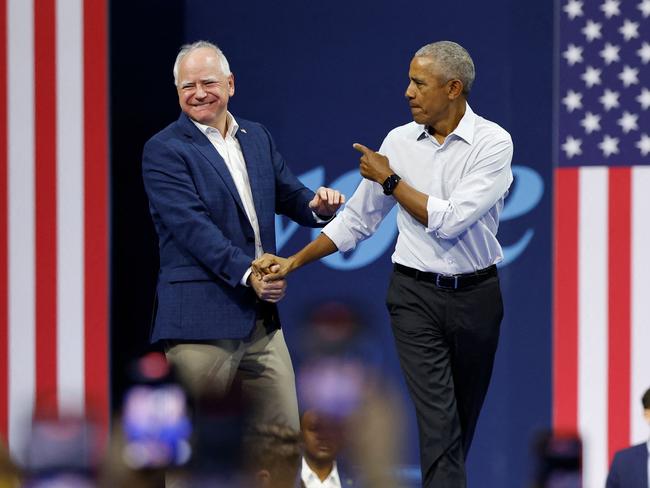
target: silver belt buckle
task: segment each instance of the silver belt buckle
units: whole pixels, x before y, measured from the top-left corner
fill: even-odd
[[[458,275],[446,276],[439,274],[436,277],[435,283],[437,287],[445,289],[458,289]],[[445,284],[441,283],[441,278],[446,279],[453,279],[453,285],[451,286],[446,286]]]

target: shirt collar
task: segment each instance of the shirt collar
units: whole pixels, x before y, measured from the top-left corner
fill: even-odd
[[[226,136],[230,135],[234,138],[236,133],[239,129],[239,125],[233,115],[228,111],[226,115],[226,128],[227,126]],[[218,132],[215,128],[200,123],[192,119],[190,119],[199,130],[207,136],[211,133]]]
[[[471,145],[473,141],[475,124],[477,116],[466,101],[466,108],[465,113],[454,130],[448,136],[455,135],[466,141],[467,143]],[[427,126],[418,123],[419,128],[417,141],[419,141],[430,136],[427,130]]]
[[[305,480],[317,480],[320,484],[320,480],[314,471],[310,467],[307,463],[304,457],[302,459],[301,478]],[[332,469],[330,473],[322,483],[326,483],[327,481],[332,480],[336,486],[341,486],[341,484],[337,468],[337,464],[334,460]]]

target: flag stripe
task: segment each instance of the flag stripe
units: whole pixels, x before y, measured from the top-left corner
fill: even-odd
[[[650,355],[647,348],[650,343],[650,252],[650,227],[648,223],[648,211],[650,207],[650,166],[632,168],[632,228],[631,232],[632,252],[632,263],[631,292],[632,296],[631,331],[631,370],[632,383],[630,391],[631,433],[630,443],[640,443],[648,440],[648,425],[643,416],[641,398],[643,394],[650,386]]]
[[[8,200],[9,240],[8,244],[9,294],[8,314],[9,336],[9,442],[14,454],[20,454],[31,417],[34,398],[35,359],[34,274],[34,140],[34,66],[33,5],[31,0],[8,0],[8,64],[8,161],[9,171]]]
[[[63,412],[80,414],[84,412],[84,304],[82,298],[84,294],[83,267],[84,252],[83,207],[83,69],[82,0],[57,1],[57,110],[57,185],[59,190],[57,196],[58,227],[57,264],[58,318],[57,322],[58,366],[58,389],[59,409]]]
[[[630,374],[630,285],[631,275],[630,271],[631,199],[631,168],[610,168],[609,173],[609,241],[608,245],[609,281],[609,306],[608,317],[609,339],[608,446],[608,466],[616,450],[629,446],[630,432],[630,413],[629,394],[631,381]]]
[[[34,75],[34,85],[35,107],[34,113],[35,133],[35,168],[36,274],[36,409],[56,413],[57,372],[56,295],[56,237],[57,233],[56,198],[56,91],[55,20],[56,14],[54,0],[36,0],[34,6],[34,54],[35,58]]]
[[[0,441],[6,442],[8,435],[8,352],[7,293],[8,280],[7,271],[7,210],[8,191],[7,184],[7,114],[6,95],[7,83],[6,56],[7,36],[6,23],[7,19],[6,0],[0,0],[0,289],[5,291],[0,293]]]
[[[85,254],[85,325],[86,403],[99,405],[97,414],[101,422],[107,427],[109,418],[108,405],[108,343],[108,183],[108,135],[107,4],[106,0],[84,0],[84,107],[85,137],[84,144],[85,166],[84,225],[85,249],[93,251]]]
[[[5,201],[0,201],[0,277],[5,291],[0,299],[0,432],[17,460],[21,461],[34,413],[99,416],[104,427],[108,427],[109,410],[108,333],[108,155],[107,11],[106,0],[0,0],[0,37],[4,33],[0,63],[0,76],[7,75],[0,83],[0,143],[0,190]]]
[[[579,212],[579,245],[578,308],[579,323],[578,328],[578,426],[584,437],[584,456],[586,467],[584,474],[584,486],[602,486],[607,466],[607,400],[608,304],[608,264],[608,229],[607,225],[608,205],[608,169],[604,167],[582,167],[580,171]]]
[[[553,400],[553,425],[556,430],[576,432],[577,428],[577,390],[578,366],[576,353],[578,345],[578,301],[577,292],[578,268],[578,212],[579,190],[579,170],[572,168],[564,168],[556,170],[555,179],[554,285],[553,380],[554,389]]]

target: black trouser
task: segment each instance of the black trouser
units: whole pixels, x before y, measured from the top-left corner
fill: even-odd
[[[469,450],[480,411],[489,385],[503,312],[503,307],[498,277],[490,277],[480,283],[456,290],[438,288],[433,282],[420,280],[396,271],[392,275],[387,298],[387,305],[401,365],[411,397],[416,409],[420,441],[420,455],[423,484],[424,488],[464,488],[466,484],[464,461]]]

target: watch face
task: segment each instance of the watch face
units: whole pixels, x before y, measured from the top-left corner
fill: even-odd
[[[397,175],[393,174],[386,179],[383,184],[383,190],[384,194],[389,195],[391,195],[401,178]]]

